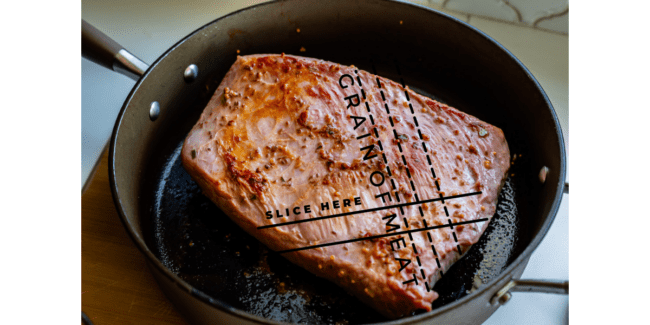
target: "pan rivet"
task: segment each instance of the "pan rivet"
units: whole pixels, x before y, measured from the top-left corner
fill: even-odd
[[[195,64],[191,64],[185,69],[184,73],[184,77],[187,82],[191,82],[191,81],[195,80],[198,75],[198,68]]]
[[[504,305],[512,298],[512,294],[509,292],[508,292],[503,295],[499,297],[498,301],[500,305]]]
[[[549,171],[549,168],[545,166],[543,167],[542,167],[539,173],[539,181],[543,184],[545,183],[547,175]]]
[[[156,101],[155,101],[151,103],[150,108],[149,114],[150,118],[151,121],[155,121],[158,117],[160,113],[160,106],[158,102]]]

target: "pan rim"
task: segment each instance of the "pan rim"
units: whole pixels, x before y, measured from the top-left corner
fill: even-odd
[[[556,112],[545,91],[524,64],[509,51],[494,39],[476,28],[446,13],[431,8],[401,0],[378,0],[382,2],[391,2],[413,7],[447,19],[477,34],[500,49],[518,65],[530,80],[540,93],[551,114],[558,139],[560,154],[560,165],[559,178],[554,198],[547,216],[539,231],[523,251],[496,277],[476,290],[455,301],[426,313],[396,320],[373,324],[380,325],[400,325],[411,324],[430,319],[458,308],[464,304],[481,296],[488,290],[508,277],[512,278],[512,274],[521,264],[526,262],[547,234],[557,214],[563,195],[566,173],[566,156],[564,139]],[[142,237],[131,227],[121,203],[115,170],[115,162],[116,142],[126,110],[143,82],[154,68],[171,53],[182,44],[198,33],[220,21],[236,15],[241,12],[279,3],[289,2],[295,0],[282,0],[258,4],[243,8],[220,17],[200,27],[178,41],[153,62],[131,90],[118,114],[111,136],[109,152],[109,179],[113,201],[121,221],[129,236],[140,252],[148,258],[148,264],[154,267],[176,285],[200,301],[219,310],[258,324],[289,324],[250,314],[211,297],[189,284],[165,267],[147,246]]]

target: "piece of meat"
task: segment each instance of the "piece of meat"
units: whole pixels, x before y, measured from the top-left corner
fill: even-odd
[[[496,209],[497,197],[509,167],[509,150],[502,130],[448,106],[422,96],[394,82],[357,69],[325,61],[282,54],[240,56],[228,72],[186,140],[181,153],[184,166],[206,195],[236,223],[272,250],[283,251],[346,240],[403,232],[397,235],[282,253],[286,258],[317,275],[331,280],[387,317],[398,318],[419,309],[428,310],[438,295],[432,289],[435,282],[483,233]],[[477,192],[481,194],[343,216],[261,229],[257,227]],[[418,229],[463,222],[469,223],[424,231]]]

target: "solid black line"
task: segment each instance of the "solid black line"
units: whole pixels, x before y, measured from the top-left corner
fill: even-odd
[[[261,229],[272,228],[280,226],[309,222],[351,215],[371,212],[385,210],[395,208],[415,205],[432,202],[441,201],[441,198],[436,198],[434,199],[430,199],[417,202],[410,202],[388,206],[374,208],[343,213],[334,215],[298,220],[277,224],[261,226],[256,229]],[[476,195],[483,194],[480,190],[479,192],[474,192],[452,196],[447,197],[444,199],[452,199]],[[448,225],[443,226],[448,228]]]
[[[408,230],[400,232],[393,232],[385,234],[372,236],[364,237],[341,241],[333,242],[310,246],[308,246],[287,250],[277,251],[276,253],[280,254],[304,250],[317,248],[337,245],[355,242],[367,240],[371,240],[379,238],[395,236],[417,232],[437,229],[445,226],[433,226],[435,227],[424,228],[413,230]],[[487,218],[470,221],[458,223],[458,225],[463,224],[480,222],[488,220]]]
[[[439,192],[439,197],[443,199],[440,201],[444,204],[445,203],[443,195],[440,193]],[[445,212],[446,210],[446,205],[445,207]],[[448,216],[449,216],[448,212],[447,215]]]
[[[302,247],[288,250],[278,251],[276,253],[280,254],[310,249],[331,246],[361,241],[368,240],[378,239],[379,238],[395,236],[436,229],[447,227],[447,225],[442,226],[434,226],[426,228],[422,228],[413,230],[409,230],[398,232],[393,232],[385,234],[356,238],[348,240],[327,243],[316,245]],[[483,218],[475,220],[462,222],[457,223],[456,225],[466,224],[487,221],[489,218]]]

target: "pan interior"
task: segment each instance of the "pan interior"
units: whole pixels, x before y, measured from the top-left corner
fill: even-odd
[[[180,156],[182,140],[173,149],[159,175],[154,206],[147,227],[154,253],[166,267],[192,286],[217,299],[245,312],[277,321],[317,324],[352,324],[381,322],[387,320],[382,316],[328,281],[315,276],[268,249],[253,237],[242,230],[208,199],[182,167]],[[516,177],[509,177],[500,195],[497,211],[484,235],[445,275],[433,288],[441,295],[433,304],[433,308],[438,308],[461,298],[501,273],[521,247],[518,240],[520,227],[517,218],[517,187],[522,185]],[[517,167],[515,163],[511,172],[516,173]]]

